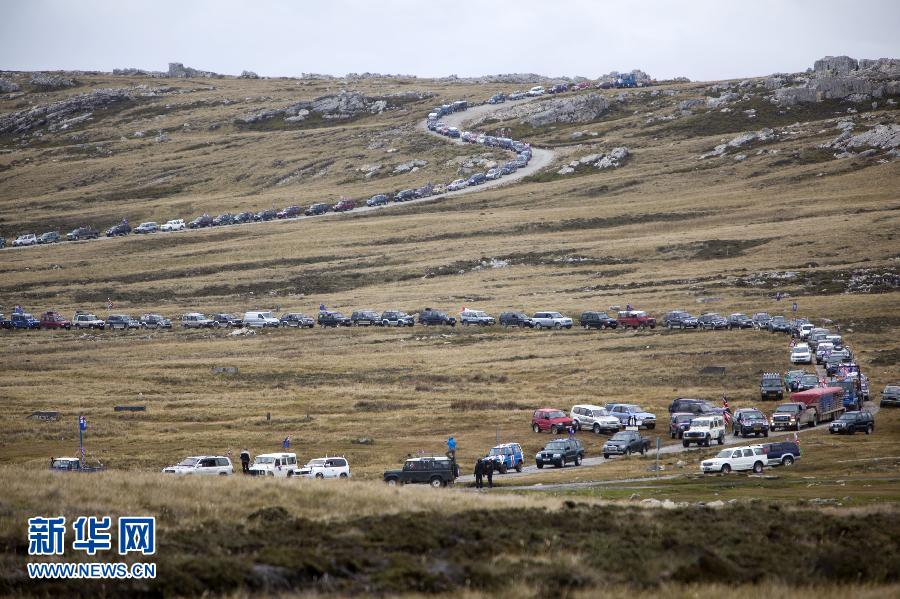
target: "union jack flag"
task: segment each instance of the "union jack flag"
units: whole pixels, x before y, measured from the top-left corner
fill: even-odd
[[[727,398],[724,393],[722,399],[724,409],[723,416],[726,426],[730,425],[732,421],[732,416],[731,412]]]

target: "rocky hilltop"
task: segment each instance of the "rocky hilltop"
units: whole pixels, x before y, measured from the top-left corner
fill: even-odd
[[[846,56],[827,56],[815,62],[811,72],[790,78],[793,85],[786,87],[782,87],[786,82],[784,77],[774,76],[767,81],[768,86],[775,89],[775,100],[779,105],[788,106],[800,103],[821,102],[825,100],[847,100],[855,102],[864,102],[900,94],[900,59],[882,58],[876,60],[866,59],[859,60]]]

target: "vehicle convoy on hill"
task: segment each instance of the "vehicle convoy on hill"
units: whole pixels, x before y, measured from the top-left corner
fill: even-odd
[[[100,319],[93,314],[81,312],[76,312],[72,320],[73,326],[76,329],[104,329],[106,325],[105,321]]]
[[[426,326],[435,325],[442,325],[455,326],[457,321],[454,317],[450,316],[445,312],[426,307],[418,316],[418,323]]]
[[[829,425],[829,434],[845,434],[852,435],[857,432],[861,432],[868,435],[874,433],[874,418],[870,412],[866,411],[851,411],[843,414],[836,420]]]
[[[350,468],[347,459],[343,457],[325,457],[311,460],[305,465],[295,471],[296,476],[315,479],[320,479],[333,478],[346,479],[350,477]]]
[[[656,416],[649,412],[645,411],[639,406],[632,404],[620,404],[616,403],[605,406],[608,411],[612,416],[617,418],[623,427],[628,426],[643,427],[649,429],[654,429],[656,424]]]
[[[755,408],[743,408],[735,411],[732,420],[732,431],[734,436],[740,436],[745,437],[751,435],[757,436],[761,435],[765,437],[769,437],[769,423],[766,417],[762,412]]]
[[[72,328],[72,323],[70,320],[66,319],[56,311],[47,311],[42,314],[40,320],[40,328],[45,329],[63,329],[68,330]]]
[[[574,405],[570,413],[574,428],[578,431],[584,429],[593,431],[596,434],[617,432],[620,428],[621,424],[617,418],[608,413],[606,409],[592,404]]]
[[[489,326],[495,324],[495,318],[480,310],[463,309],[458,320],[461,325],[466,326],[470,325]]]
[[[233,474],[233,467],[230,458],[223,456],[192,456],[186,458],[176,465],[167,467],[162,470],[163,473],[179,475],[201,475],[224,476]]]

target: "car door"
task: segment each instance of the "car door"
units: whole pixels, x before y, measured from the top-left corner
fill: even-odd
[[[755,458],[752,448],[745,448],[740,451],[741,455],[740,460],[740,470],[747,470],[752,469]]]
[[[206,475],[216,475],[218,472],[218,466],[215,458],[205,458],[201,460],[197,470],[197,474]]]

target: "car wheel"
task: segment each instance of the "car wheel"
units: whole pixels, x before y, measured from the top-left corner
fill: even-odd
[[[536,465],[538,469],[542,469],[543,467],[543,462],[536,462]]]
[[[502,474],[506,474],[508,469],[507,468],[505,464],[501,464],[499,467],[499,473]]]
[[[722,468],[721,469],[721,473],[726,474],[730,473],[731,469],[730,465],[728,464],[723,464]]]
[[[782,460],[782,465],[787,466],[789,466],[793,464],[794,460],[793,456],[787,455]]]
[[[704,446],[706,447],[710,447],[711,443],[711,439],[709,435],[707,435],[704,442]]]
[[[604,453],[603,456],[604,459],[609,459],[609,455],[608,453]]]
[[[315,476],[316,479],[323,479],[324,477],[323,473],[317,473]]]
[[[518,462],[515,466],[515,471],[521,473],[523,468],[523,464],[522,462]]]
[[[766,437],[770,436],[769,435],[769,434],[768,430],[767,430],[763,432],[763,436]]]
[[[443,486],[443,482],[441,478],[436,476],[430,480],[430,486],[434,488],[439,488]]]
[[[400,483],[399,482],[396,478],[391,478],[386,481],[386,482],[388,486],[396,486]]]
[[[755,462],[753,466],[753,472],[757,474],[759,474],[763,472],[763,466],[762,462]]]
[[[868,426],[866,430],[866,434],[869,435],[873,433],[873,428],[870,424],[870,426]]]
[[[532,428],[533,432],[538,433],[540,433],[540,429],[538,424],[533,424]]]
[[[683,446],[684,448],[688,448],[690,444],[689,443],[687,440],[683,440]]]
[[[739,436],[738,431],[736,428],[734,429],[733,430],[733,436],[735,437]]]
[[[645,455],[646,448],[642,446],[640,450],[641,455]]]
[[[593,430],[594,434],[599,435],[600,433],[600,429],[599,424],[594,423]]]
[[[216,321],[214,321],[213,326],[213,328],[217,328],[216,329],[220,328],[221,325],[220,322]]]
[[[625,453],[626,456],[630,456],[632,452],[630,447],[627,447]]]
[[[538,330],[542,329],[542,325],[539,323],[535,323],[534,328]]]
[[[723,431],[718,438],[718,445],[723,445],[724,443],[724,439],[725,435]]]
[[[581,457],[578,455],[576,455],[574,461],[574,465],[576,466],[580,466],[581,462]]]
[[[561,328],[561,324],[559,323],[555,323],[554,325],[554,329],[559,330]]]

